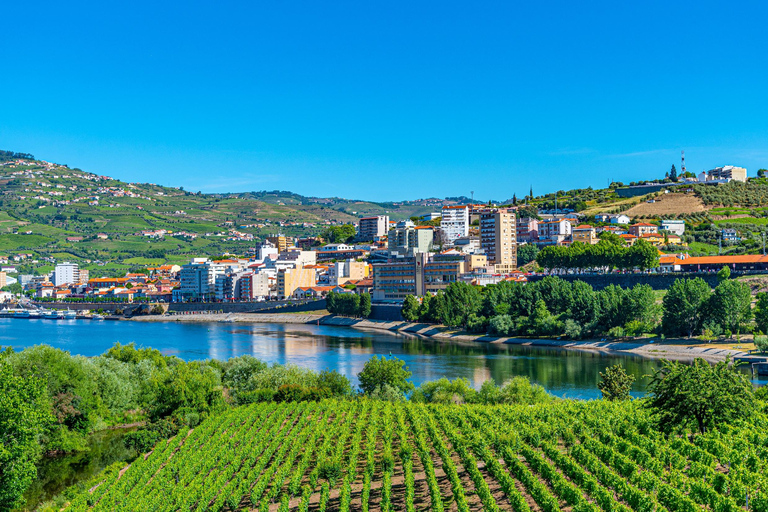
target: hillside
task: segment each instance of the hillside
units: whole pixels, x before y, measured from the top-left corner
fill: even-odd
[[[749,422],[696,436],[664,437],[640,402],[563,402],[536,406],[432,405],[378,401],[325,401],[318,403],[260,404],[237,408],[156,445],[152,451],[123,469],[119,463],[92,479],[74,497],[65,510],[237,510],[284,511],[362,510],[569,511],[649,511],[740,510],[745,496],[749,496],[750,510],[765,510],[765,435],[757,434],[767,419],[759,412]]]
[[[266,236],[281,233],[292,236],[315,236],[328,225],[355,222],[361,215],[388,214],[394,221],[438,210],[444,204],[454,204],[452,200],[434,199],[381,203],[335,198],[307,197],[283,191],[212,194],[193,193],[180,188],[167,187],[146,183],[129,183],[78,169],[34,159],[33,155],[0,151],[0,256],[12,256],[20,252],[31,253],[38,259],[78,261],[101,272],[121,272],[140,265],[187,261],[191,256],[216,255],[226,252],[246,254],[256,241]],[[162,237],[151,233],[159,230],[168,231]]]

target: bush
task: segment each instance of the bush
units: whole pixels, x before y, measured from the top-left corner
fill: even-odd
[[[414,386],[409,380],[411,373],[405,365],[405,362],[396,358],[388,358],[374,356],[366,362],[363,369],[358,375],[360,386],[364,393],[369,394],[373,393],[377,389],[385,385],[396,389],[403,394],[407,393],[414,389]]]
[[[279,388],[273,397],[276,402],[290,402],[313,401],[319,401],[326,398],[330,398],[331,394],[329,390],[325,388],[309,387],[305,388],[297,385],[284,385]]]
[[[271,389],[257,389],[257,390],[241,392],[237,394],[236,399],[237,403],[240,405],[273,401],[276,393],[276,391]]]
[[[371,399],[392,402],[401,402],[405,400],[405,395],[401,390],[385,383],[376,387],[369,395]]]
[[[483,333],[487,332],[488,326],[488,321],[485,316],[479,315],[472,313],[467,320],[467,330],[472,333]]]
[[[161,438],[157,432],[143,429],[137,431],[126,433],[123,439],[124,444],[127,448],[136,450],[139,453],[145,453],[150,451]]]
[[[620,364],[616,364],[606,369],[604,373],[600,373],[601,380],[598,384],[598,387],[602,393],[603,398],[610,401],[627,400],[631,398],[630,394],[631,386],[635,379],[633,375],[628,374]]]
[[[756,335],[754,338],[754,343],[758,351],[762,353],[768,353],[768,336],[764,335]]]
[[[570,339],[574,340],[578,340],[582,338],[582,326],[577,322],[571,319],[567,319],[565,323],[565,335]]]
[[[493,335],[502,336],[509,336],[515,333],[515,323],[510,315],[499,315],[492,318],[489,323],[488,332]]]

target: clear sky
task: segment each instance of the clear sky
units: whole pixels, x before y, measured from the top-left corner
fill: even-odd
[[[685,149],[688,170],[699,171],[726,164],[746,166],[753,177],[758,167],[768,167],[768,5],[764,2],[394,2],[207,1],[203,2],[16,2],[5,2],[0,13],[0,149],[28,152],[42,158],[129,181],[152,182],[211,192],[284,189],[307,195],[389,200],[466,195],[500,200],[526,194],[531,184],[536,194],[575,187],[604,187],[610,179],[629,181],[663,176]]]

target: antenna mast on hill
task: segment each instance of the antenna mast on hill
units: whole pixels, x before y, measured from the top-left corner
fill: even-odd
[[[685,150],[681,151],[681,174],[683,174],[686,172],[685,157],[684,151]]]

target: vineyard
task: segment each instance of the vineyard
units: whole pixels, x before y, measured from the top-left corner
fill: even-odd
[[[742,510],[768,511],[768,416],[756,414],[749,425],[727,426],[703,435],[664,437],[655,431],[649,415],[636,403],[568,402],[539,406],[432,406],[360,400],[262,404],[234,409],[170,440],[160,442],[151,453],[141,456],[126,469],[112,466],[69,503],[68,510],[185,510],[331,511],[500,510],[552,512]]]

